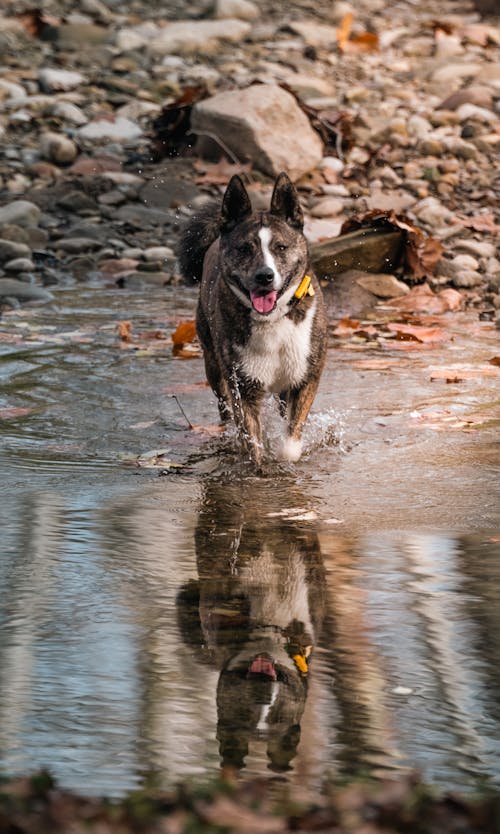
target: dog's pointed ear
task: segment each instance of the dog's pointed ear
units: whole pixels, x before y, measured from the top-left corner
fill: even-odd
[[[276,180],[271,200],[270,213],[279,216],[292,226],[302,230],[304,222],[303,214],[298,195],[295,187],[286,173],[282,172],[278,176]]]
[[[244,185],[241,179],[238,175],[234,175],[231,179],[224,194],[221,212],[221,232],[229,232],[238,224],[251,214],[252,210],[251,203]]]

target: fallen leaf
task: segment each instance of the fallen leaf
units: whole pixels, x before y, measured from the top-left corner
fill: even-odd
[[[5,407],[0,409],[0,419],[13,419],[25,416],[31,413],[32,409],[28,407]]]
[[[40,37],[45,33],[48,28],[57,27],[60,21],[55,17],[49,16],[43,12],[40,8],[33,8],[17,14],[17,18],[31,37]]]
[[[193,342],[196,338],[196,324],[194,320],[186,320],[178,323],[176,330],[171,335],[171,337],[174,347],[182,347],[187,343]]]
[[[379,52],[379,39],[377,33],[368,32],[364,32],[359,34],[351,36],[344,46],[343,51],[351,53],[375,52]]]
[[[500,366],[500,356],[496,356],[489,360],[489,363],[495,366]]]
[[[403,336],[412,338],[422,343],[434,343],[447,341],[451,338],[449,333],[438,327],[430,328],[420,325],[414,325],[395,322],[388,322],[387,327],[390,331],[395,333],[397,338]]]
[[[463,298],[460,292],[451,288],[443,290],[436,294],[432,290],[429,285],[426,283],[412,288],[408,294],[383,301],[383,306],[393,308],[403,312],[410,312],[412,313],[423,312],[438,314],[456,310],[462,305]]]
[[[471,366],[464,367],[456,366],[448,369],[444,368],[438,368],[431,371],[430,378],[431,381],[442,379],[449,383],[458,383],[468,379],[480,377],[495,377],[500,375],[500,368],[485,366],[469,367]]]
[[[341,336],[346,335],[352,335],[355,331],[359,330],[361,326],[361,321],[353,319],[346,317],[339,320],[337,327],[333,331],[333,335]]]
[[[131,322],[127,320],[127,321],[124,320],[117,323],[117,327],[119,338],[124,342],[131,342]]]
[[[455,218],[454,222],[476,231],[496,233],[500,231],[500,225],[496,224],[495,217],[492,213],[488,214],[482,214],[464,218],[458,217]]]
[[[351,366],[359,370],[387,370],[399,364],[399,359],[383,358],[374,358],[372,359],[363,359],[352,362]]]
[[[198,393],[202,389],[209,389],[210,387],[208,381],[198,381],[200,382],[188,383],[177,383],[162,389],[162,393],[171,396],[175,394]]]
[[[351,31],[353,19],[354,17],[352,12],[347,12],[341,20],[336,32],[337,36],[337,42],[338,48],[342,51],[344,50],[349,38]]]
[[[225,431],[225,426],[222,424],[210,424],[206,425],[198,424],[192,424],[188,430],[192,431],[196,434],[203,434],[211,436],[217,435]]]

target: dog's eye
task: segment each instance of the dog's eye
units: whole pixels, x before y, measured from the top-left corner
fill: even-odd
[[[281,243],[280,244],[276,244],[276,247],[275,247],[277,251],[282,252],[286,251],[288,247],[285,244]]]
[[[241,243],[237,248],[238,254],[242,255],[243,256],[247,256],[252,254],[252,248],[250,244],[248,243]]]

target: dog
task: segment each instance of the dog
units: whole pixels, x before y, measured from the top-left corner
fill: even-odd
[[[325,361],[327,326],[322,293],[309,261],[307,242],[303,233],[303,215],[296,189],[284,171],[276,179],[268,212],[253,211],[247,191],[239,176],[232,176],[219,209],[211,203],[191,219],[182,235],[179,251],[181,273],[188,284],[202,281],[196,317],[198,334],[203,350],[207,379],[217,398],[222,422],[233,418],[245,448],[256,463],[260,463],[262,448],[261,407],[266,393],[277,396],[281,415],[289,419],[280,457],[291,462],[299,461],[302,451],[302,432],[318,387]]]
[[[300,510],[295,509],[304,498],[293,486],[287,491],[282,481],[277,491],[275,478],[229,482],[223,474],[206,482],[195,535],[198,576],[182,587],[176,598],[179,628],[184,640],[201,660],[219,668],[217,691],[217,736],[222,767],[243,769],[249,752],[265,747],[269,769],[278,772],[290,770],[300,739],[300,725],[306,702],[310,667],[315,647],[321,638],[326,605],[325,569],[318,536],[314,524],[294,519]]]

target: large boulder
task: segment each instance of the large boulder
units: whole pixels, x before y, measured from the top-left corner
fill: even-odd
[[[193,108],[191,124],[195,133],[217,138],[241,161],[251,160],[255,167],[267,174],[274,176],[285,170],[293,181],[317,166],[322,159],[323,151],[322,142],[292,95],[276,85],[257,84],[244,89],[221,93],[197,103]]]

